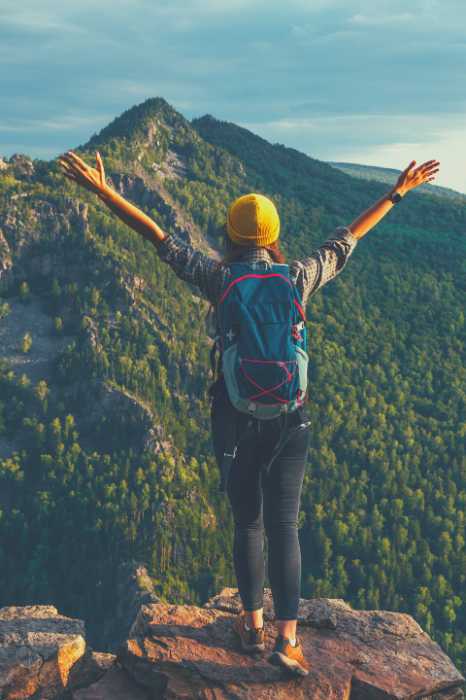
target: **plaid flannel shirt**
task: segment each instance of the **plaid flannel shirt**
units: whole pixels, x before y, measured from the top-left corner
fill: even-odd
[[[344,226],[338,226],[321,246],[314,250],[310,255],[299,260],[294,260],[289,263],[290,280],[296,285],[301,295],[302,305],[305,310],[309,298],[325,284],[341,272],[358,241],[349,228]],[[169,264],[178,277],[198,287],[202,295],[215,307],[228,274],[228,269],[219,261],[194,247],[175,234],[166,234],[165,238],[157,243],[156,246],[160,259]],[[240,261],[251,263],[259,263],[260,261],[273,262],[269,252],[265,248],[246,247]]]

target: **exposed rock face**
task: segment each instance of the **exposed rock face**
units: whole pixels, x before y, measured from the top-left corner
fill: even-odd
[[[21,178],[29,178],[33,176],[35,169],[31,158],[24,154],[19,154],[15,153],[9,158],[9,163],[15,176]]]
[[[125,670],[114,664],[104,676],[96,682],[86,688],[74,691],[72,694],[72,700],[152,700],[154,696],[146,692],[143,688],[139,687],[131,677]]]
[[[106,430],[110,432],[106,439],[110,441],[111,434],[120,431],[126,443],[138,446],[139,450],[154,453],[165,452],[172,453],[173,446],[164,429],[157,421],[156,417],[149,407],[140,399],[133,395],[126,389],[119,389],[104,381],[94,382],[93,389],[93,404],[86,407],[87,411],[82,416],[80,422],[81,437],[84,441],[94,434],[97,425],[104,421],[104,425],[100,427],[101,435],[107,435]],[[80,391],[79,385],[70,388],[66,395],[70,396],[72,391]],[[116,444],[115,436],[112,443]]]
[[[164,162],[160,165],[153,163],[153,168],[161,178],[167,177],[170,179],[181,179],[187,176],[187,166],[185,161],[180,153],[178,153],[173,149],[168,148],[167,151]]]
[[[8,607],[0,609],[0,697],[4,700],[21,700],[25,698],[57,698],[68,685],[70,671],[74,665],[85,653],[84,624],[81,620],[72,619],[59,614],[54,606],[40,606]]]
[[[11,252],[7,241],[2,231],[0,229],[0,291],[3,280],[8,272],[12,268],[12,263]]]
[[[111,620],[106,621],[105,628],[100,634],[101,643],[111,651],[116,651],[128,636],[129,631],[142,605],[157,603],[161,602],[154,590],[152,581],[144,564],[133,561],[121,563],[118,570],[115,584],[117,588],[117,608]]]
[[[255,660],[241,652],[231,625],[241,606],[236,589],[225,589],[201,608],[185,605],[156,604],[142,607],[130,632],[130,637],[118,653],[119,660],[140,684],[157,692],[161,698],[188,698],[268,698],[359,699],[381,698],[397,700],[426,697],[461,685],[465,680],[441,649],[409,615],[386,611],[357,611],[341,600],[325,599],[301,600],[298,618],[299,632],[305,655],[311,665],[311,673],[303,679],[284,682],[283,671],[267,662],[266,656]],[[273,605],[268,591],[264,611],[267,649],[271,648],[276,633],[273,624]]]
[[[8,302],[10,309],[9,314],[0,322],[0,346],[2,350],[2,357],[15,372],[18,376],[24,373],[34,382],[43,379],[48,380],[53,362],[57,356],[71,339],[71,336],[62,335],[58,336],[54,331],[53,319],[45,313],[43,306],[37,298],[33,297],[24,303],[16,298],[9,298]],[[31,349],[26,353],[22,352],[21,347],[22,338],[28,331],[32,338]]]
[[[64,260],[62,249],[58,245],[55,251],[38,255],[30,252],[39,241],[44,230],[53,235],[57,242],[63,241],[70,232],[84,237],[88,230],[88,204],[65,198],[65,206],[62,211],[48,201],[36,199],[25,211],[20,210],[14,202],[15,195],[12,195],[5,214],[0,216],[0,292],[4,292],[12,285],[30,276],[40,275],[47,276],[52,273],[57,276],[65,275],[68,280],[79,278],[80,270],[78,260]]]
[[[116,661],[115,655],[111,653],[99,652],[95,652],[88,645],[86,651],[81,657],[73,666],[70,671],[68,679],[68,690],[91,687],[108,671],[115,667]]]
[[[266,654],[253,656],[242,652],[231,625],[241,606],[237,589],[225,588],[202,607],[155,602],[141,605],[125,642],[118,648],[116,656],[86,649],[83,622],[62,616],[51,606],[0,608],[0,700],[53,700],[177,700],[279,700],[283,698],[322,700],[412,700],[419,698],[434,700],[460,700],[464,697],[462,686],[465,680],[442,650],[409,615],[387,611],[357,611],[340,599],[301,599],[298,616],[299,636],[312,670],[307,677],[296,679],[267,661],[276,633],[273,623],[273,606],[270,589],[266,589],[264,599]],[[128,606],[128,615],[143,599],[157,599],[149,585],[145,588],[138,579],[146,577],[146,567],[130,562],[121,569],[121,583],[127,593],[136,587],[140,593],[134,601],[122,599],[120,604]],[[125,615],[119,610],[123,624]]]
[[[205,237],[191,219],[174,201],[161,180],[154,179],[149,182],[145,181],[142,169],[138,175],[112,174],[112,181],[116,190],[126,198],[140,202],[142,206],[150,209],[155,208],[165,219],[171,230],[189,243],[196,245],[199,249],[204,250],[215,257],[219,254],[207,245]]]

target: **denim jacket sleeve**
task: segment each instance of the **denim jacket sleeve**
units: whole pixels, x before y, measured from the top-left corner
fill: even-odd
[[[160,259],[169,264],[178,277],[198,287],[203,296],[215,305],[219,297],[224,271],[220,262],[194,247],[176,234],[166,234],[165,238],[158,242],[156,248]]]
[[[293,262],[296,283],[301,291],[303,306],[305,306],[309,298],[325,284],[341,272],[357,244],[358,240],[347,226],[337,226],[333,233],[322,245],[312,252],[309,256]]]

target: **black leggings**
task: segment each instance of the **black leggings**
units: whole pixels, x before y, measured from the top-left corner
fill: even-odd
[[[231,466],[226,487],[235,523],[233,552],[235,570],[239,593],[245,610],[252,611],[262,607],[265,572],[263,546],[265,528],[268,544],[268,572],[274,604],[275,618],[283,620],[297,620],[301,583],[301,553],[297,527],[300,499],[310,437],[309,427],[300,430],[293,435],[273,462],[267,475],[261,469],[262,462],[270,455],[277,440],[284,420],[284,416],[271,420],[257,421],[246,416],[240,418],[240,436],[247,420],[254,429],[251,434],[240,442],[236,456]],[[217,456],[222,452],[221,436],[222,408],[228,400],[224,390],[214,395],[211,413],[214,445]],[[302,407],[295,412],[290,424],[302,422],[309,418]]]

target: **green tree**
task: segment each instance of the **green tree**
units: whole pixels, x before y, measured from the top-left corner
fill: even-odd
[[[26,332],[23,336],[21,343],[21,351],[25,354],[29,352],[32,346],[32,337],[30,332]]]

